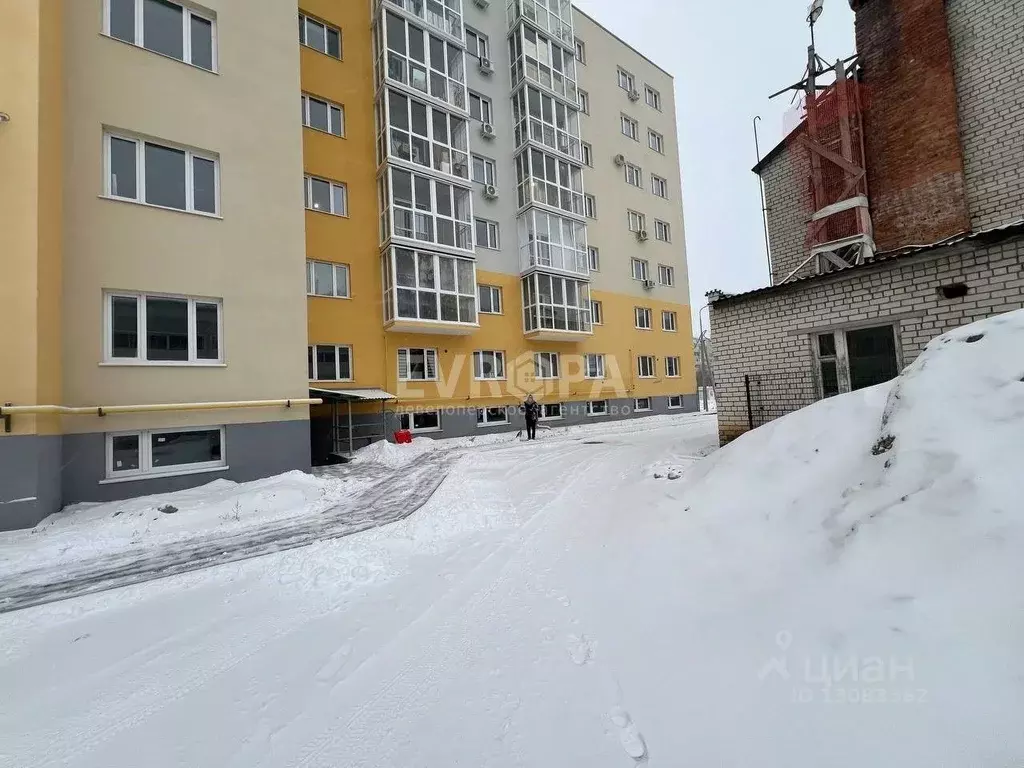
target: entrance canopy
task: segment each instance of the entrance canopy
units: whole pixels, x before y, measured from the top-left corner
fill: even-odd
[[[350,389],[342,390],[315,388],[309,388],[311,397],[316,397],[332,402],[366,402],[396,400],[396,396],[379,389]]]
[[[386,402],[397,400],[396,396],[379,389],[339,389],[309,388],[310,396],[322,399],[331,406],[331,455],[343,461],[351,459],[358,441],[361,447],[380,439],[387,439],[387,413],[385,409]],[[365,414],[361,415],[359,422],[354,424],[352,410],[353,403],[370,403],[378,401],[381,405],[379,419],[368,419]],[[339,412],[339,406],[343,402],[347,407],[344,415]]]

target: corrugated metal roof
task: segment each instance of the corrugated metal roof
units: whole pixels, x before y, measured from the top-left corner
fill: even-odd
[[[325,397],[340,400],[369,401],[396,400],[396,396],[379,389],[337,389],[311,388],[309,390],[311,394],[317,397]]]

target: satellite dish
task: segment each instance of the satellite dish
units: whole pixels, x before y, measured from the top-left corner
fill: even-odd
[[[808,10],[808,15],[807,19],[810,24],[815,24],[823,12],[823,6],[824,0],[813,0]]]

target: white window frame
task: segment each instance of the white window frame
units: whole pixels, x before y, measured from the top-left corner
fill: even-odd
[[[650,273],[648,260],[641,259],[633,257],[635,258],[631,258],[631,275],[633,280],[642,281],[648,280]]]
[[[524,330],[528,333],[540,330],[554,330],[584,333],[592,333],[590,294],[590,282],[570,277],[550,274],[543,272],[532,272],[521,279],[523,298]],[[543,285],[547,281],[551,289],[550,300],[543,296]],[[569,293],[575,294],[574,300],[570,298]],[[555,321],[560,316],[561,323]],[[557,294],[561,295],[560,299],[555,298]]]
[[[684,400],[683,395],[669,395],[668,398],[668,409],[682,409],[684,406]],[[673,405],[673,401],[676,401],[677,404]]]
[[[590,107],[589,94],[587,91],[577,88],[577,96],[579,105],[579,109],[582,114],[589,115],[590,113]]]
[[[667,180],[664,178],[651,173],[652,189],[652,193],[661,198],[668,199]]]
[[[599,300],[591,300],[592,307],[591,312],[593,325],[603,325],[603,302]]]
[[[588,266],[590,272],[600,272],[600,251],[598,247],[594,246],[588,246],[587,252],[588,258]]]
[[[653,129],[648,129],[648,142],[649,148],[661,154],[664,154],[664,136]]]
[[[632,210],[628,210],[628,223],[629,231],[637,233],[646,230],[646,215],[637,211]]]
[[[347,183],[339,182],[317,176],[306,174],[304,178],[304,186],[305,208],[309,211],[348,218],[348,202]],[[326,210],[313,207],[312,185],[313,181],[317,181],[329,184],[331,193],[330,198],[331,203],[330,210]],[[336,190],[341,190],[343,211],[336,211]]]
[[[592,145],[588,142],[582,141],[581,144],[582,161],[587,167],[593,168],[593,150]]]
[[[477,308],[478,297],[475,260],[402,246],[397,246],[387,250],[383,255],[384,263],[385,321],[402,320],[455,324],[463,326],[476,326],[478,321]],[[403,314],[400,310],[402,292],[419,293],[428,292],[434,295],[434,317],[420,317],[422,306],[416,296],[416,314]],[[415,285],[399,285],[397,271],[399,259],[405,255],[411,256],[414,269]],[[444,303],[441,298],[446,295],[454,296],[457,308],[456,318],[444,317]],[[440,275],[445,270],[447,262],[451,262],[451,267],[454,271],[454,288],[443,287]],[[469,269],[472,282],[463,287],[462,273]],[[422,260],[425,256],[430,259],[429,276],[424,274]],[[464,310],[469,303],[469,312]]]
[[[586,65],[586,46],[584,41],[575,36],[574,41],[575,57],[577,62]]]
[[[667,378],[677,378],[681,377],[681,360],[679,356],[667,356],[665,359],[665,374]]]
[[[582,160],[580,120],[578,111],[534,85],[527,85],[517,90],[512,97],[512,105],[515,145],[517,149],[532,140],[578,161]]]
[[[490,59],[490,44],[488,35],[474,28],[467,25],[465,29],[466,49],[468,54],[478,59]],[[471,38],[476,40],[475,53],[471,47]]]
[[[534,352],[534,358],[535,378],[538,380],[556,380],[561,378],[561,374],[560,357],[558,352]],[[547,365],[548,371],[553,375],[543,375],[544,366],[542,362],[547,359]]]
[[[597,218],[596,207],[596,197],[592,194],[584,193],[583,197],[584,203],[584,214],[586,218],[595,219]]]
[[[635,307],[634,309],[635,329],[651,331],[652,329],[651,314],[651,309],[647,307]]]
[[[398,414],[399,420],[399,427],[415,434],[436,432],[440,432],[443,428],[441,411],[436,409],[411,412],[407,412]],[[435,414],[437,421],[437,427],[421,427],[417,428],[415,425],[415,417],[424,414]]]
[[[475,153],[471,154],[471,179],[474,183],[484,185],[497,185],[497,177],[496,162],[491,158]],[[483,174],[483,179],[477,178],[477,163],[480,163]]]
[[[313,130],[337,137],[345,138],[345,111],[344,106],[308,93],[301,94],[303,126]],[[326,129],[320,128],[311,124],[311,114],[310,105],[313,101],[323,104],[327,108],[328,120],[328,125]],[[337,118],[338,124],[338,131],[334,132],[335,110],[339,113]]]
[[[635,76],[631,73],[621,67],[617,67],[617,79],[618,87],[628,93],[635,90]]]
[[[487,284],[478,284],[478,291],[479,295],[478,300],[478,313],[499,315],[503,314],[503,292],[501,287]],[[483,294],[485,291],[488,294],[492,310],[483,310]],[[497,309],[493,308],[497,305]]]
[[[635,413],[643,413],[652,411],[652,398],[648,397],[634,398],[634,407],[633,409]],[[641,403],[647,403],[642,407]]]
[[[376,106],[376,118],[378,122],[378,163],[382,164],[385,158],[391,158],[460,178],[468,181],[470,174],[469,149],[469,120],[465,117],[456,115],[423,99],[412,96],[393,87],[384,88]],[[425,127],[417,128],[416,112],[423,112]],[[444,128],[444,136],[437,128],[438,121]]]
[[[471,118],[483,123],[493,124],[493,101],[488,97],[474,91],[469,91],[468,105]],[[480,104],[479,115],[474,114],[473,106],[475,101]]]
[[[111,482],[116,481],[185,475],[227,469],[226,428],[220,424],[208,426],[182,426],[154,429],[131,430],[105,433],[105,480]],[[221,457],[219,461],[199,462],[154,470],[152,466],[152,438],[160,434],[194,432],[212,432],[219,431]],[[113,442],[115,437],[137,436],[139,448],[139,468],[134,470],[116,471],[113,465]]]
[[[345,264],[307,259],[307,296],[313,296],[327,298],[351,298],[351,271],[349,265]],[[315,267],[319,264],[333,267],[332,276],[332,294],[315,293]],[[340,271],[344,276],[344,292],[339,294],[338,289],[339,282],[338,277]]]
[[[313,378],[309,378],[309,382],[349,382],[354,381],[354,359],[352,345],[322,344],[309,344],[307,348],[307,376],[310,373],[308,369],[311,365]],[[319,377],[317,354],[317,347],[334,347],[335,357],[334,365],[336,377],[332,379]],[[338,376],[341,370],[340,363],[342,350],[346,350],[349,376],[345,377]]]
[[[609,415],[608,401],[606,400],[587,401],[587,417],[604,417]],[[601,405],[601,409],[599,411],[595,410],[595,406],[599,404]]]
[[[655,236],[658,241],[665,242],[671,242],[671,231],[669,223],[665,222],[661,220],[655,219]]]
[[[224,315],[223,300],[219,298],[189,296],[172,294],[120,291],[106,291],[103,298],[104,326],[104,365],[123,366],[169,366],[173,367],[184,366],[200,367],[209,366],[223,366],[225,362],[224,337]],[[148,360],[148,341],[146,303],[148,299],[174,300],[188,302],[187,314],[188,322],[188,360]],[[136,299],[137,347],[137,358],[113,357],[113,298]],[[217,339],[218,357],[214,359],[202,359],[198,358],[196,304],[213,305],[217,307]]]
[[[421,22],[409,20],[391,8],[390,4],[385,6],[380,23],[376,26],[375,39],[377,50],[376,70],[378,77],[393,83],[400,83],[409,88],[463,110],[467,108],[465,50],[460,44],[447,39],[428,29]],[[410,40],[417,35],[421,38],[424,54],[424,61],[418,61],[410,55]],[[401,25],[401,43],[392,39],[392,19]],[[437,58],[432,50],[434,42],[441,44],[441,56]],[[462,40],[461,20],[458,30],[452,32],[453,36]],[[396,48],[391,47],[391,42],[396,42]]]
[[[300,21],[300,42],[303,46],[338,60],[343,60],[344,56],[344,43],[342,30],[315,17],[299,12],[298,17]],[[312,46],[307,42],[306,25],[309,22],[324,28],[324,49]],[[338,55],[336,56],[329,52],[328,35],[328,30],[336,32],[338,37]]]
[[[510,420],[508,408],[503,406],[491,406],[477,409],[477,428],[484,428],[496,426],[504,426],[510,424]],[[491,420],[489,413],[490,410],[496,410],[501,409],[504,414],[503,418],[499,420]],[[483,418],[481,421],[481,414]]]
[[[185,5],[174,0],[164,0],[169,4],[182,8],[183,28],[183,55],[181,59],[145,46],[144,13],[142,0],[134,0],[134,25],[133,40],[129,41],[114,36],[111,31],[111,0],[103,0],[103,34],[111,39],[126,43],[172,60],[178,61],[201,70],[214,73],[218,73],[218,28],[216,14],[212,11],[207,11],[191,5]],[[193,16],[209,23],[211,32],[211,69],[192,62],[192,29],[191,20]]]
[[[506,380],[507,376],[507,371],[505,363],[505,352],[498,350],[477,350],[473,352],[473,366],[474,380],[481,381],[497,381]],[[492,375],[488,375],[484,368],[485,356],[490,356]]]
[[[667,286],[674,286],[674,268],[671,266],[663,264],[658,264],[658,281],[660,285]]]
[[[604,354],[596,353],[588,353],[584,355],[584,378],[594,380],[602,380],[606,378],[605,358]],[[590,374],[593,369],[596,373],[594,375]],[[593,367],[590,363],[594,363]]]
[[[666,310],[662,310],[662,330],[666,332],[672,332],[674,333],[678,331],[677,316],[677,312]]]
[[[635,141],[638,141],[639,129],[639,123],[635,119],[624,113],[620,114],[620,126],[622,135],[626,136]]]
[[[583,174],[582,167],[568,161],[549,150],[532,146],[515,157],[517,180],[517,201],[520,209],[532,203],[576,215],[584,213]]]
[[[412,169],[391,165],[386,173],[381,175],[379,186],[382,200],[388,204],[381,212],[382,225],[381,230],[382,242],[390,238],[408,242],[414,248],[437,246],[453,248],[470,253],[474,251],[475,224],[472,205],[472,188],[431,174],[419,167]],[[409,200],[400,200],[396,192],[398,175],[409,175]],[[450,224],[452,242],[442,242],[442,221]],[[426,181],[426,198],[420,195],[422,188],[416,181]],[[439,204],[443,195],[447,197],[446,205]],[[429,221],[429,232],[423,225]]]
[[[628,185],[643,189],[643,175],[642,168],[631,163],[627,162],[624,167],[625,173],[625,180]]]
[[[656,377],[656,358],[652,355],[637,355],[637,377],[643,379],[652,379]]]
[[[103,135],[104,181],[104,197],[114,200],[124,201],[159,209],[185,212],[195,215],[219,218],[221,210],[220,193],[221,182],[220,175],[219,155],[209,152],[162,140],[152,140],[128,133],[116,131],[105,131]],[[184,209],[146,201],[146,162],[145,149],[147,145],[185,153],[186,196]],[[111,139],[134,143],[135,147],[135,177],[136,197],[129,197],[114,193],[112,181]],[[214,212],[204,211],[195,208],[195,172],[194,163],[196,159],[212,162],[214,169]]]
[[[476,217],[474,223],[474,241],[477,247],[492,250],[500,250],[500,226],[498,222],[480,217]],[[479,225],[484,224],[487,237],[487,242],[480,242],[479,237]]]
[[[532,266],[544,266],[581,275],[589,275],[586,245],[586,225],[574,219],[538,208],[532,208],[520,214],[517,223],[521,267],[523,271]]]
[[[662,106],[661,95],[659,91],[650,85],[645,83],[645,103],[650,107],[658,111],[662,111]]]
[[[399,382],[424,381],[439,381],[439,364],[437,348],[399,348],[396,352],[397,376]],[[410,358],[414,352],[423,354],[424,362],[424,374],[423,378],[411,376]],[[405,355],[405,363],[406,375],[402,376],[402,360]],[[431,368],[434,372],[431,377]]]
[[[541,403],[540,406],[541,410],[539,418],[539,421],[548,421],[565,420],[565,403]],[[555,406],[559,407],[559,414],[554,416],[546,415],[548,409]]]

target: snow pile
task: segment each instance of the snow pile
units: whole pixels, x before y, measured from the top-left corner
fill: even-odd
[[[432,439],[419,437],[413,439],[410,443],[400,444],[392,443],[386,440],[380,440],[355,452],[350,463],[373,464],[395,469],[407,466],[423,456],[438,449],[438,441]]]

